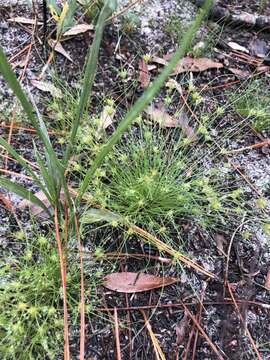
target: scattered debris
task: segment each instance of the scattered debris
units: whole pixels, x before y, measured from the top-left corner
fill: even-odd
[[[172,74],[173,75],[177,75],[186,72],[199,72],[204,71],[210,69],[218,69],[223,67],[223,63],[216,62],[208,58],[200,58],[184,57],[177,65]],[[165,58],[153,57],[152,62],[154,62],[165,66],[168,62],[166,61],[169,60],[172,56],[172,54],[168,54]]]
[[[56,42],[56,40],[50,39],[48,42],[51,47],[57,52],[64,56],[65,57],[70,61],[73,62],[72,58],[71,57],[63,47],[61,43],[60,42]]]
[[[114,116],[116,111],[115,109],[110,106],[106,105],[103,110],[100,117],[100,123],[98,128],[97,131],[98,132],[107,128],[111,125],[112,125]]]
[[[245,53],[249,54],[249,50],[246,48],[242,46],[235,42],[228,42],[228,44],[227,45],[232,49],[236,51],[244,52]]]
[[[39,21],[35,20],[37,19],[32,19],[24,17],[18,16],[19,17],[9,18],[8,20],[9,22],[13,22],[22,24],[37,25],[42,25],[43,23]]]
[[[63,36],[76,36],[76,35],[84,33],[88,31],[94,30],[94,26],[91,24],[79,24],[72,27],[72,28],[68,30],[64,33],[63,32]]]
[[[147,63],[144,59],[140,59],[139,62],[139,70],[140,72],[139,77],[139,81],[141,84],[143,88],[145,88],[149,85],[150,79],[148,67]]]
[[[144,110],[151,120],[159,124],[160,127],[167,128],[173,128],[180,127],[185,135],[191,140],[193,141],[197,140],[197,136],[192,128],[188,123],[188,117],[186,113],[182,109],[177,115],[173,116],[169,115],[165,110],[163,106],[157,108],[153,106],[149,106]]]
[[[44,92],[48,92],[54,97],[58,98],[62,98],[63,95],[60,89],[59,89],[54,85],[51,83],[43,81],[36,80],[32,80],[31,82],[35,87]]]

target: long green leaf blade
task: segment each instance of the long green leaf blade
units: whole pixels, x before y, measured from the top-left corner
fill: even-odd
[[[66,151],[64,158],[64,163],[67,163],[71,155],[80,121],[86,108],[89,101],[89,96],[91,92],[96,72],[98,55],[104,29],[107,18],[109,17],[116,8],[117,3],[116,0],[106,0],[106,1],[100,13],[96,27],[94,39],[92,45],[89,49],[87,57],[83,86],[78,107],[73,121],[73,125],[69,142]]]
[[[2,177],[0,177],[0,186],[4,187],[7,190],[14,193],[40,207],[44,210],[50,215],[51,215],[49,211],[42,201],[37,198],[33,193],[28,190],[27,190],[22,186],[7,179]]]
[[[28,99],[23,90],[5,55],[1,46],[0,47],[0,72],[20,102],[30,121],[44,145],[46,150],[46,155],[48,159],[49,165],[52,169],[51,171],[51,175],[53,178],[58,180],[57,187],[58,194],[62,185],[65,190],[67,187],[66,182],[64,175],[64,167],[58,159],[56,154],[51,144],[46,127],[42,119],[35,111],[34,107]],[[69,193],[65,191],[65,195],[68,201],[70,206],[72,206],[71,199]]]
[[[153,99],[178,63],[185,55],[191,44],[194,35],[198,29],[204,17],[208,12],[212,6],[214,0],[206,0],[204,6],[198,13],[193,23],[183,38],[181,46],[178,48],[173,57],[166,67],[159,76],[137,101],[120,123],[118,127],[110,139],[97,156],[91,167],[86,174],[81,186],[76,200],[76,204],[80,203],[81,199],[87,188],[96,170],[101,164],[106,156],[111,150],[113,146],[136,118],[142,113],[144,109]]]
[[[22,156],[18,154],[16,150],[1,137],[0,138],[0,146],[1,146],[22,166],[29,174],[32,178],[35,183],[44,193],[47,197],[49,195],[47,192],[45,187],[35,173],[28,164]]]

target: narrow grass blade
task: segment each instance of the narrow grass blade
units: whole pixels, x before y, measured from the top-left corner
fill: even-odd
[[[36,116],[37,113],[25,94],[20,84],[10,66],[1,46],[0,47],[0,72],[20,102],[30,121],[44,145],[46,150],[50,165],[48,165],[53,167],[52,175],[55,176],[57,175],[64,189],[66,197],[70,207],[72,207],[72,203],[67,187],[64,175],[64,167],[58,159],[50,141],[46,127],[41,117],[42,116]],[[60,192],[60,186],[59,184],[57,191]]]
[[[206,0],[204,6],[199,12],[194,21],[185,35],[180,46],[168,64],[159,76],[137,101],[121,122],[116,130],[110,139],[97,156],[91,167],[86,174],[80,188],[76,203],[78,205],[92,178],[96,170],[101,164],[106,156],[111,150],[113,146],[136,118],[141,114],[146,106],[151,102],[173,70],[181,58],[183,58],[190,46],[194,35],[198,29],[204,17],[208,12],[212,6],[213,0]]]
[[[22,106],[30,121],[36,130],[40,138],[43,142],[47,149],[52,149],[50,142],[47,136],[44,135],[44,128],[42,132],[39,123],[36,117],[34,108],[26,96],[18,80],[17,79],[15,74],[11,68],[1,46],[0,47],[0,72],[20,102]]]
[[[89,49],[85,70],[84,80],[83,85],[82,92],[79,103],[73,123],[71,134],[64,158],[64,163],[67,163],[71,155],[80,121],[89,101],[89,98],[96,73],[98,55],[102,37],[105,24],[107,19],[112,13],[116,8],[117,3],[116,0],[106,0],[106,1],[100,13],[96,27],[94,39],[92,45]]]
[[[40,207],[44,210],[50,215],[51,215],[49,211],[42,201],[39,200],[33,193],[28,190],[27,190],[22,186],[11,181],[5,178],[1,177],[0,178],[0,186],[4,187],[7,190],[14,193]]]

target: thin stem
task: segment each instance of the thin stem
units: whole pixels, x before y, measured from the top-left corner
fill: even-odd
[[[60,264],[61,275],[63,294],[64,319],[64,360],[70,360],[69,340],[68,321],[67,299],[66,273],[66,270],[65,261],[62,249],[61,237],[60,233],[58,217],[58,211],[57,206],[54,211],[54,215],[55,231],[57,244],[58,248],[58,252]]]

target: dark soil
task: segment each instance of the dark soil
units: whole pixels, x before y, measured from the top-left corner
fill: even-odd
[[[253,350],[245,329],[247,327],[263,360],[270,359],[270,329],[269,325],[270,293],[264,286],[267,274],[270,269],[270,254],[269,243],[270,239],[258,231],[249,241],[237,235],[232,244],[228,270],[228,282],[239,307],[233,304],[231,294],[225,282],[226,264],[227,258],[219,254],[213,239],[204,237],[197,228],[193,232],[186,223],[186,239],[185,250],[188,255],[217,276],[219,281],[208,279],[189,269],[183,269],[178,265],[165,265],[156,260],[150,260],[149,255],[160,255],[153,248],[149,250],[136,238],[128,240],[123,249],[123,238],[114,234],[110,241],[103,244],[105,251],[111,252],[116,251],[145,254],[145,259],[126,258],[114,264],[119,271],[141,271],[146,268],[153,274],[179,277],[182,281],[163,289],[131,295],[119,294],[101,287],[96,290],[96,295],[103,305],[87,318],[86,329],[87,350],[86,359],[116,359],[114,335],[113,308],[117,307],[121,329],[120,340],[123,359],[153,359],[157,358],[140,310],[143,308],[161,347],[167,359],[218,359],[205,336],[199,333],[197,339],[197,328],[189,317],[185,322],[183,303],[188,304],[188,308],[225,359],[238,360],[249,360],[257,358]],[[259,32],[255,30],[242,28],[237,31],[226,26],[212,52],[211,58],[224,63],[224,69],[207,71],[194,76],[196,84],[201,89],[206,88],[204,94],[211,108],[211,99],[217,99],[222,104],[226,99],[227,90],[238,92],[246,78],[232,74],[229,68],[236,68],[251,74],[261,66],[268,66],[263,62],[255,65],[252,61],[253,55],[244,59],[227,47],[228,42],[232,41],[250,49],[255,38],[264,41],[268,52],[270,51],[270,39],[269,32]],[[102,44],[97,78],[94,88],[95,94],[93,102],[98,103],[100,98],[113,95],[116,100],[123,90],[117,83],[119,66],[129,64],[130,74],[136,82],[138,78],[138,59],[148,51],[147,38],[136,31],[132,35],[122,34],[116,25],[110,25],[106,30]],[[268,148],[246,150],[230,157],[238,168],[264,196],[270,199],[270,158]],[[31,16],[31,11],[26,7],[18,6],[11,9],[0,9],[0,25],[1,43],[10,59],[31,42],[31,26],[9,23],[7,19],[14,16]],[[81,74],[88,46],[92,39],[92,34],[87,33],[64,43],[66,49],[74,60],[73,64],[61,55],[57,55],[54,63],[51,69],[55,69],[60,77],[68,81],[72,88]],[[38,103],[44,95],[32,86],[30,81],[39,75],[46,60],[42,46],[39,41],[42,37],[42,26],[34,37],[35,42],[30,55],[23,84],[28,87]],[[243,130],[244,135],[232,137],[229,144],[232,149],[248,146],[268,138],[270,132],[266,131],[258,133],[246,126]],[[2,205],[0,211],[2,228],[0,232],[0,248],[4,249],[9,247],[8,234],[16,225],[14,218]],[[11,141],[29,160],[33,161],[31,150],[32,138],[26,132],[14,130]],[[11,106],[13,97],[1,78],[0,83],[2,102],[0,114],[2,125],[10,123]],[[257,11],[260,1],[220,1],[223,5],[238,11]],[[255,200],[256,194],[239,173],[232,170],[239,187],[246,188]],[[171,37],[166,35],[161,39],[157,38],[158,48],[162,42],[164,52],[174,48]],[[126,102],[129,107],[142,91],[139,84],[134,86]],[[27,51],[12,61],[18,76],[22,73],[21,63],[25,58]],[[223,233],[224,240],[223,249],[226,254],[235,228]],[[100,244],[100,235],[85,241],[85,247],[91,248]],[[228,111],[222,120],[227,126],[239,120]],[[78,356],[79,336],[73,336],[72,351],[74,359]],[[260,77],[269,84],[269,68],[265,68]],[[8,161],[8,169],[20,173],[21,168]],[[110,268],[114,259],[107,264],[105,260],[100,266],[103,272]],[[176,340],[179,329],[185,330],[181,340]],[[121,37],[121,45],[115,54],[116,45],[119,39],[119,30]],[[27,226],[27,214],[18,214]],[[223,130],[219,123],[216,129],[220,134]],[[11,195],[11,199],[16,205],[17,197]],[[9,131],[1,127],[1,132],[6,135]],[[48,72],[45,79],[52,79]],[[220,163],[221,170],[225,164]],[[265,13],[270,15],[268,8]]]

